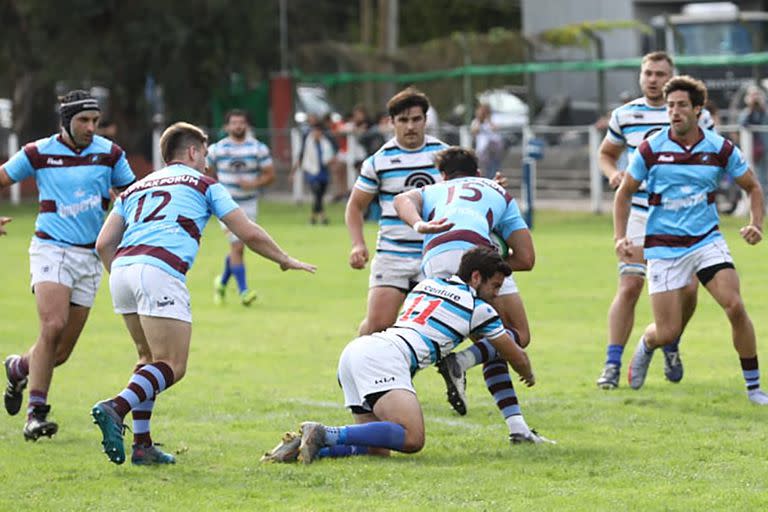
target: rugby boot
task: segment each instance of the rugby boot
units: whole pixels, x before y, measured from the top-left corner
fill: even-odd
[[[639,341],[629,365],[628,376],[629,385],[633,389],[639,389],[643,386],[653,355],[653,351],[648,351],[643,337],[641,337]]]
[[[252,290],[244,290],[240,295],[241,304],[244,306],[249,306],[256,300],[258,296],[256,292]]]
[[[217,275],[214,280],[213,286],[214,288],[213,303],[216,305],[220,305],[225,302],[226,294],[226,286],[221,283],[221,275]]]
[[[319,450],[324,446],[325,440],[325,426],[316,422],[303,422],[300,427],[301,440],[297,459],[305,464],[310,464],[316,456]]]
[[[530,429],[528,432],[510,433],[509,438],[510,444],[514,445],[521,444],[556,444],[556,441],[547,438],[539,434],[534,429]]]
[[[17,379],[12,376],[11,367],[12,360],[21,356],[15,355],[10,355],[5,359],[4,363],[7,381],[6,388],[3,395],[5,408],[8,414],[12,416],[17,414],[21,407],[23,400],[23,392],[26,387],[28,382],[28,378]]]
[[[296,462],[298,457],[301,443],[301,436],[294,432],[286,432],[279,443],[272,450],[265,453],[261,458],[261,462],[277,462],[281,463]]]
[[[50,405],[43,405],[34,407],[23,429],[23,434],[26,441],[35,441],[42,436],[51,437],[56,434],[58,427],[56,423],[47,420],[47,416],[51,409]]]
[[[154,443],[147,446],[134,444],[132,447],[131,463],[135,465],[162,465],[175,464],[176,461],[174,456],[159,449],[158,446],[162,446],[158,443]]]
[[[466,399],[466,373],[460,367],[454,353],[450,353],[438,363],[437,370],[443,378],[446,384],[448,401],[455,411],[462,416],[467,414]]]
[[[619,386],[620,370],[620,366],[612,363],[606,363],[602,372],[596,383],[599,388],[606,390],[615,389]]]
[[[102,442],[104,454],[106,453],[111,462],[119,465],[125,463],[125,451],[123,441],[125,427],[120,416],[113,408],[108,401],[102,401],[93,406],[91,413],[95,423],[101,430],[103,438]]]
[[[664,375],[669,382],[676,383],[680,382],[683,377],[683,366],[679,350],[669,352],[662,350],[664,358]]]

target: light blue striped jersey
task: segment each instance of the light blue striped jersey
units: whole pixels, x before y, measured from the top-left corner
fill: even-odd
[[[354,187],[370,194],[377,194],[382,213],[379,225],[377,244],[377,252],[393,254],[397,256],[412,258],[421,258],[423,235],[417,233],[397,216],[394,207],[394,197],[399,193],[443,181],[434,163],[436,154],[449,146],[434,137],[426,136],[424,145],[420,149],[410,150],[402,148],[394,138],[383,145],[378,151],[363,162],[360,175]]]
[[[471,333],[494,340],[505,332],[499,316],[492,306],[477,296],[474,290],[457,276],[447,279],[427,279],[422,281],[408,294],[394,326],[379,334],[384,336],[400,345],[404,353],[410,353],[411,365],[411,373],[434,364],[447,355]]]
[[[640,97],[617,108],[612,112],[605,138],[616,146],[625,146],[630,159],[637,147],[645,140],[665,127],[669,127],[669,118],[666,105],[656,107],[648,105],[646,97]],[[639,192],[634,195],[632,203],[634,207],[647,210],[648,206],[644,183]],[[714,130],[714,124],[710,112],[703,108],[698,120],[700,127],[709,130]]]
[[[93,248],[110,202],[110,188],[127,186],[136,180],[121,148],[108,139],[95,135],[90,145],[80,150],[74,150],[64,142],[60,135],[54,135],[26,145],[3,166],[14,183],[34,175],[39,193],[39,213],[35,226],[35,237],[42,241],[62,246],[77,246]]]
[[[422,200],[422,219],[446,219],[455,224],[448,232],[425,235],[423,265],[434,256],[450,250],[468,250],[479,245],[493,247],[490,237],[491,231],[495,231],[506,240],[512,232],[528,228],[520,213],[517,203],[507,191],[493,180],[479,177],[461,177],[425,187],[421,190]]]
[[[646,229],[644,254],[646,259],[669,259],[679,257],[723,236],[718,231],[719,217],[715,201],[715,191],[724,172],[737,179],[749,169],[739,149],[730,141],[710,130],[700,130],[700,140],[690,148],[685,148],[673,139],[669,128],[664,128],[660,132],[641,144],[630,162],[628,170],[633,178],[647,183],[650,209]]]
[[[238,207],[224,187],[211,178],[185,165],[172,164],[147,176],[124,191],[116,202],[111,215],[121,216],[126,228],[112,266],[125,266],[137,263],[144,263],[155,266],[184,281],[186,273],[192,266],[199,248],[202,233],[211,215],[222,218]]]
[[[238,142],[229,137],[222,139],[209,147],[207,159],[209,165],[216,171],[218,180],[236,201],[243,201],[259,197],[259,191],[254,189],[245,189],[240,186],[240,181],[244,179],[249,181],[259,177],[264,167],[272,165],[272,161],[269,149],[266,145],[253,137],[247,136],[243,142]]]

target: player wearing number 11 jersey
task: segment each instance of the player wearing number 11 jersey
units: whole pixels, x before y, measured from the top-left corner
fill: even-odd
[[[198,127],[185,123],[175,123],[164,132],[160,140],[162,157],[169,165],[139,181],[122,193],[99,235],[96,246],[105,268],[111,272],[110,285],[115,312],[121,314],[137,347],[139,363],[127,387],[111,399],[96,403],[91,412],[102,433],[104,451],[113,463],[122,464],[125,460],[123,441],[123,419],[129,411],[134,410],[134,442],[132,460],[134,464],[174,464],[174,457],[157,449],[149,435],[149,421],[156,396],[182,378],[185,372],[191,333],[190,297],[185,282],[185,275],[194,262],[205,226],[211,215],[215,215],[253,251],[279,264],[282,270],[296,269],[314,272],[315,267],[299,261],[286,254],[261,227],[249,220],[222,185],[203,174],[206,165],[207,137]],[[136,422],[136,410],[144,414]]]
[[[301,424],[301,438],[288,434],[280,445],[261,460],[287,463],[298,458],[306,464],[319,457],[340,457],[352,455],[386,455],[392,450],[408,453],[418,452],[424,445],[425,436],[423,414],[411,379],[417,371],[441,361],[468,335],[487,337],[505,360],[510,362],[525,383],[531,387],[535,381],[527,355],[505,331],[497,313],[488,303],[495,296],[511,269],[494,250],[483,247],[466,252],[456,275],[446,279],[427,279],[419,283],[408,295],[394,325],[387,330],[358,338],[349,343],[340,356],[338,376],[345,398],[345,406],[350,408],[356,424],[338,427],[329,427],[312,421]]]
[[[444,278],[455,273],[465,252],[476,246],[492,246],[491,233],[496,232],[505,240],[511,250],[506,260],[513,271],[526,271],[533,267],[535,257],[532,239],[515,201],[505,189],[492,180],[479,177],[477,159],[473,151],[455,147],[440,152],[436,160],[443,182],[399,195],[395,200],[395,209],[402,220],[418,232],[426,234],[424,243],[423,270],[427,278]],[[466,414],[465,373],[467,369],[481,363],[486,384],[508,426],[512,443],[547,441],[530,429],[524,420],[507,365],[487,339],[478,339],[475,344],[463,351],[445,358],[437,367],[447,383],[449,402],[459,414]],[[528,321],[520,294],[512,276],[507,276],[497,297],[492,298],[491,304],[500,315],[503,323],[521,347],[527,346],[530,340]]]

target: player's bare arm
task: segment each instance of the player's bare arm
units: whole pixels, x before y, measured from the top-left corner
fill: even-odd
[[[530,231],[527,229],[519,229],[511,233],[506,241],[509,251],[509,255],[506,261],[514,271],[529,271],[534,267],[535,261],[535,250]]]
[[[353,188],[345,209],[345,223],[350,236],[352,247],[349,258],[349,264],[354,269],[363,269],[370,258],[363,234],[364,212],[375,197],[375,195]]]
[[[121,241],[126,228],[123,218],[115,214],[110,214],[101,229],[96,242],[96,248],[104,268],[109,272],[117,250],[118,246]]]
[[[448,231],[454,224],[446,218],[436,219],[429,221],[424,221],[421,215],[422,203],[422,197],[420,189],[415,189],[397,195],[394,200],[394,207],[400,218],[417,232],[423,234],[433,234]]]
[[[632,242],[626,236],[628,220],[631,207],[631,199],[633,194],[639,189],[641,182],[634,179],[631,175],[627,174],[622,181],[615,195],[613,213],[615,250],[618,256],[622,258],[631,256]]]
[[[14,182],[9,176],[7,172],[3,166],[0,166],[0,189],[7,187],[13,184]]]
[[[221,219],[230,231],[236,235],[249,249],[266,258],[279,264],[282,270],[303,270],[312,273],[316,272],[316,266],[302,262],[292,257],[285,252],[280,247],[262,227],[250,221],[242,209],[238,208],[221,218]]]
[[[605,177],[609,180],[609,184],[612,189],[616,189],[621,182],[624,173],[617,168],[617,163],[625,148],[621,145],[617,145],[605,139],[604,139],[599,149],[598,164]]]
[[[529,359],[525,351],[515,343],[511,337],[506,332],[498,337],[493,339],[489,339],[490,343],[494,346],[504,360],[508,362],[519,376],[522,381],[529,387],[535,385],[535,379]]]
[[[735,180],[738,185],[747,193],[750,201],[750,224],[741,228],[740,233],[742,237],[748,244],[753,245],[759,243],[762,239],[762,230],[764,214],[764,203],[763,192],[759,183],[753,171],[750,170]]]

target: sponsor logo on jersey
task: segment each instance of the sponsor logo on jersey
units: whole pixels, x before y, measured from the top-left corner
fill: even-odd
[[[661,155],[658,157],[658,161],[661,162],[674,162],[675,159],[674,156],[670,155]]]
[[[46,162],[47,165],[56,165],[60,166],[63,165],[63,160],[61,159],[57,159],[50,157],[49,157]]]
[[[102,199],[100,195],[94,194],[77,203],[66,205],[59,205],[56,212],[62,217],[74,217],[85,211],[96,208],[101,209]]]
[[[435,180],[433,176],[427,173],[421,172],[417,172],[409,175],[405,181],[405,189],[412,188],[421,188],[425,186],[434,184]]]
[[[391,160],[390,158],[390,163],[393,164],[398,164],[402,163],[400,158],[392,158]]]
[[[389,383],[396,381],[394,376],[389,376],[387,377],[382,377],[376,378],[373,383],[377,385]]]

